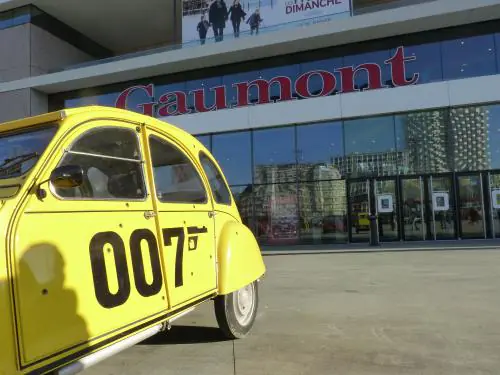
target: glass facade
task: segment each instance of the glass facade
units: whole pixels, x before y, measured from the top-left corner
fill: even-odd
[[[355,91],[413,84],[418,84],[490,75],[500,73],[500,22],[490,22],[407,35],[307,52],[290,56],[281,56],[269,59],[204,69],[167,76],[161,76],[138,82],[126,82],[110,86],[53,95],[50,100],[52,109],[94,104],[122,107],[157,117],[161,117],[216,110],[295,99],[304,99]],[[396,77],[394,66],[404,69],[406,76]]]
[[[500,105],[487,105],[440,109],[352,120],[297,125],[230,133],[198,135],[198,139],[208,146],[220,163],[227,177],[245,223],[251,227],[262,244],[319,243],[368,241],[368,213],[377,212],[379,219],[379,234],[382,240],[394,240],[445,239],[487,234],[500,225],[492,196],[500,171]],[[472,224],[476,210],[481,218],[480,224]],[[437,205],[442,197],[445,203],[442,208]]]

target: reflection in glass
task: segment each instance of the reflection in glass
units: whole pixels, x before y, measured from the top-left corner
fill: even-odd
[[[200,136],[196,136],[197,140],[201,142],[210,152],[211,150],[211,139],[210,135],[204,135]]]
[[[490,164],[489,168],[494,169],[500,169],[500,105],[492,105],[484,107],[488,112],[488,142],[487,147],[488,151],[488,155],[490,159]]]
[[[453,159],[454,167],[456,171],[465,171],[489,169],[491,164],[490,156],[488,151],[489,137],[488,126],[489,128],[489,114],[488,107],[480,107],[472,107],[452,108],[450,111],[450,134],[453,147],[449,151]]]
[[[406,81],[411,81],[415,73],[419,75],[418,84],[442,81],[443,77],[441,57],[441,43],[437,42],[438,43],[433,43],[411,46],[405,46],[405,56],[410,57],[415,57],[416,59],[405,64]],[[397,52],[394,48],[391,53],[393,55]]]
[[[335,161],[341,160],[344,154],[343,149],[342,122],[334,122],[332,123],[323,123],[311,125],[299,126],[297,129],[297,145],[298,171],[299,179],[308,181],[315,180],[340,179],[340,171],[336,165]]]
[[[456,213],[455,202],[453,198],[452,179],[451,177],[431,177],[429,185],[429,195],[431,199],[431,206],[433,214],[433,226],[430,228],[433,232],[434,239],[450,239],[455,238],[455,217]]]
[[[388,180],[374,180],[374,192],[378,222],[379,237],[380,241],[389,241],[398,239],[398,218],[396,192],[396,181],[392,179]]]
[[[402,195],[402,212],[404,228],[404,240],[424,240],[425,238],[426,228],[424,210],[424,203],[423,192],[424,190],[422,178],[414,178],[402,179],[401,183],[402,189],[401,193]]]
[[[254,191],[255,213],[256,226],[255,233],[259,241],[264,244],[288,244],[298,242],[299,220],[297,209],[297,189],[296,184],[270,184],[266,185],[254,185]]]
[[[472,175],[470,176],[459,176],[458,179],[459,203],[459,215],[461,226],[461,238],[484,238],[485,233],[484,222],[483,201],[483,197],[481,179],[479,175]]]
[[[243,222],[247,226],[254,231],[253,208],[253,192],[252,185],[247,185],[245,186],[231,186],[230,188],[234,199]]]
[[[232,133],[212,135],[213,154],[220,165],[230,185],[237,185],[250,184],[252,181],[251,158],[251,136],[250,132],[238,132]]]
[[[445,110],[434,110],[436,111],[418,112],[395,116],[396,128],[396,138],[398,153],[400,159],[399,168],[399,174],[406,174],[431,173],[446,172],[452,170],[451,143],[449,139],[449,135]]]
[[[442,53],[444,76],[445,80],[496,74],[496,54],[495,50],[494,35],[486,35],[463,38],[442,42]]]
[[[300,236],[301,242],[316,243],[347,242],[347,206],[346,187],[345,180],[338,180],[334,181],[321,181],[299,184],[298,199],[300,210]]]
[[[335,76],[337,84],[335,89],[332,94],[336,94],[340,90],[340,86],[341,78],[340,73],[335,71],[338,68],[342,67],[343,63],[342,58],[334,58],[328,59],[318,60],[310,62],[300,63],[300,73],[302,74],[314,71],[318,71],[323,70],[331,73]],[[309,79],[308,87],[310,92],[313,96],[319,95],[324,88],[324,81],[320,75],[312,75]]]
[[[255,183],[269,183],[288,182],[295,181],[297,176],[295,152],[295,139],[293,127],[278,128],[254,131],[253,133],[254,139],[254,169]]]
[[[403,158],[404,154],[396,151],[396,145],[394,133],[394,119],[391,115],[386,117],[378,117],[345,121],[344,125],[345,143],[345,157],[336,159],[336,164],[339,168],[342,175],[347,175],[351,177],[393,175],[397,173],[397,166],[404,162]]]
[[[354,90],[365,90],[370,88],[369,82],[371,83],[373,88],[391,87],[392,85],[390,64],[385,64],[385,61],[391,58],[390,50],[384,50],[382,51],[372,52],[349,56],[343,57],[343,67],[352,67],[355,69],[363,64],[369,63],[378,65],[378,67],[372,70],[364,69],[359,69],[356,73],[354,79]],[[343,84],[345,89],[345,81]]]
[[[371,212],[370,201],[370,185],[368,180],[363,181],[357,181],[348,183],[349,197],[349,203],[351,223],[352,239],[353,242],[365,242],[369,240],[370,232],[369,233],[370,225],[369,216]]]
[[[490,191],[491,213],[491,218],[493,230],[493,234],[495,238],[500,238],[500,173],[492,173],[489,178]]]

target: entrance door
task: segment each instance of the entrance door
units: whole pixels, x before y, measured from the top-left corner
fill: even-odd
[[[491,231],[494,238],[500,238],[500,173],[492,173],[488,175],[489,189],[489,194],[490,204],[491,212],[490,210],[491,222]]]
[[[369,242],[370,238],[370,224],[369,217],[371,213],[377,215],[378,219],[378,231],[379,241],[384,242],[393,241],[399,239],[398,201],[397,182],[395,178],[386,178],[382,179],[372,179],[354,180],[348,181],[349,223],[349,237],[351,242]]]
[[[402,236],[405,241],[418,240],[425,240],[427,236],[427,226],[424,213],[425,211],[424,183],[424,178],[420,176],[418,177],[401,178],[401,199],[402,205],[401,209],[402,223]]]
[[[368,242],[370,234],[369,227],[369,216],[372,211],[371,185],[369,180],[362,180],[358,181],[348,181],[348,199],[349,205],[348,210],[350,218],[349,232],[350,242]]]
[[[456,238],[456,210],[454,186],[452,175],[446,175],[442,176],[429,176],[427,180],[428,192],[428,206],[430,206],[430,216],[431,216],[429,232],[433,234],[431,239],[437,240],[442,239],[452,239]]]
[[[474,238],[486,238],[486,219],[483,195],[483,190],[482,173],[477,174],[463,175],[457,175],[458,202],[459,212],[459,227],[460,237],[465,239]]]
[[[378,179],[373,181],[373,187],[375,203],[375,211],[378,221],[379,238],[381,242],[394,241],[399,239],[398,222],[398,201],[396,180],[393,178],[389,179]]]

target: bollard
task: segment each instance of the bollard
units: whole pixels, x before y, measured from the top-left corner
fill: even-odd
[[[370,225],[370,246],[379,246],[378,230],[377,225],[377,219],[376,215],[371,214],[369,217]]]

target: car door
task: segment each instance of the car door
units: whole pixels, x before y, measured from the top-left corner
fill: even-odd
[[[158,224],[162,239],[161,252],[165,266],[169,300],[173,308],[185,303],[200,299],[216,290],[216,253],[215,248],[213,206],[207,187],[200,172],[201,168],[197,162],[188,151],[187,147],[197,147],[191,140],[188,145],[182,143],[165,133],[148,129],[148,141],[151,158],[154,192],[154,199],[157,215]]]
[[[135,125],[109,120],[84,123],[63,139],[58,149],[45,167],[39,180],[47,196],[32,194],[27,197],[19,211],[11,241],[13,249],[11,263],[14,269],[14,302],[21,363],[23,367],[49,359],[72,356],[93,346],[100,346],[143,328],[148,322],[166,315],[168,302],[159,253],[154,220],[148,220],[148,213],[153,212],[153,202],[147,187],[140,138]],[[56,188],[47,181],[56,166],[79,165],[85,172],[84,184],[76,188]]]

